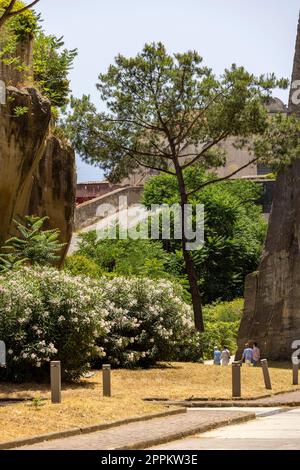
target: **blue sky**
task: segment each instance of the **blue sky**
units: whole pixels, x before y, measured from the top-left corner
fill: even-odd
[[[95,85],[99,73],[104,72],[118,53],[131,56],[139,52],[146,42],[161,41],[165,44],[170,52],[184,51],[190,49],[195,49],[203,56],[204,62],[218,74],[233,63],[244,66],[250,71],[257,74],[275,72],[277,76],[290,78],[294,51],[295,37],[300,6],[300,0],[137,0],[40,0],[36,10],[41,13],[44,20],[44,28],[47,32],[65,37],[66,47],[80,49],[71,75],[73,95],[91,94],[96,104],[99,99]],[[101,170],[85,164],[78,159],[78,181],[97,180],[102,178]],[[280,92],[276,95],[286,101],[288,92]]]

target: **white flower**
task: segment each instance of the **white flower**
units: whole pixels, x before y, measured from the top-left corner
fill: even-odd
[[[8,352],[9,355],[12,355],[13,354],[13,350],[11,349],[9,349]]]

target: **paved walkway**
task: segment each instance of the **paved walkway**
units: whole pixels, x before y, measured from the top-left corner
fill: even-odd
[[[235,419],[251,419],[253,413],[243,411],[225,410],[217,410],[219,411],[204,409],[206,410],[189,410],[185,413],[162,418],[158,418],[148,421],[133,423],[103,431],[75,436],[57,440],[26,446],[19,449],[22,450],[108,450],[129,448],[140,449],[146,447],[145,442],[148,442],[148,446],[153,445],[157,442],[165,442],[182,437],[206,431],[217,425],[225,425]],[[180,431],[181,436],[177,435]]]
[[[296,408],[291,410],[286,409],[276,413],[272,413],[266,417],[259,417],[254,421],[250,421],[246,423],[221,428],[196,436],[156,447],[155,450],[257,450],[300,450],[300,409]]]

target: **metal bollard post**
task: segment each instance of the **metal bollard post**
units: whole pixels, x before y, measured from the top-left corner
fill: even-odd
[[[111,397],[111,365],[104,365],[102,366],[103,384],[103,396],[106,397]]]
[[[266,389],[268,390],[272,390],[272,388],[270,376],[268,367],[268,363],[266,359],[262,359],[261,361],[263,373],[264,380]]]
[[[232,396],[233,398],[237,397],[241,397],[241,363],[239,362],[233,362],[232,365]]]
[[[299,381],[299,374],[298,376],[299,369],[299,365],[295,363],[293,363],[293,385],[298,385]]]
[[[51,389],[51,400],[53,404],[57,404],[61,403],[61,362],[59,361],[52,361],[50,364]]]
[[[4,342],[2,341],[0,341],[0,367],[3,368],[1,367],[5,368],[6,366],[6,346]]]

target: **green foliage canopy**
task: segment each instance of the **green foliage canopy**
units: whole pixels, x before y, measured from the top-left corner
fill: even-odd
[[[192,205],[203,204],[205,212],[205,243],[203,247],[193,252],[192,256],[197,270],[201,290],[204,302],[209,303],[218,299],[230,300],[243,294],[243,288],[245,276],[256,269],[259,261],[266,231],[266,223],[262,215],[262,210],[257,204],[261,191],[261,185],[251,181],[239,180],[233,180],[216,185],[208,186],[200,192],[194,194],[190,201]],[[162,174],[150,179],[145,186],[143,200],[146,207],[150,208],[152,204],[173,204],[179,202],[179,194],[176,180],[173,176]],[[215,177],[205,174],[200,168],[190,167],[184,172],[186,187],[191,191],[199,184]],[[174,253],[180,261],[183,270],[183,263],[178,240],[164,242],[164,246],[167,251]]]

